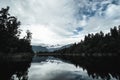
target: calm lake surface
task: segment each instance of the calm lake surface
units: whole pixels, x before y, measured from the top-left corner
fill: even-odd
[[[68,61],[65,61],[58,58],[52,57],[34,57],[32,61],[31,65],[26,72],[26,73],[23,74],[22,77],[19,78],[20,80],[108,80],[104,78],[105,79],[100,78],[102,77],[93,78],[93,77],[88,75],[88,73],[86,69],[83,70],[83,68],[79,66],[76,66]],[[11,79],[12,80],[18,80],[18,77],[17,78],[16,74],[14,74]],[[110,78],[109,80],[116,80],[118,79],[114,78],[109,74]]]
[[[57,56],[53,57],[49,56],[34,56],[36,57],[31,57],[25,58],[27,57],[17,58],[0,58],[0,80],[120,80],[120,57],[113,57],[115,56],[109,57],[93,57],[86,56],[82,57],[78,56]]]
[[[31,64],[31,68],[30,66],[28,77],[29,75],[29,80],[92,80],[92,78],[89,78],[87,74],[87,71],[86,71],[79,67],[77,67],[70,63],[62,61],[62,60],[50,57],[49,57],[45,60],[40,62],[34,63]]]

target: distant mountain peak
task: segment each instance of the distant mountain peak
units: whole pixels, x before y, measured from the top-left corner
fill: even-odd
[[[33,45],[32,48],[34,52],[48,52],[46,51],[50,52],[61,49],[70,47],[72,44],[62,45],[58,44],[52,45],[43,44],[41,45]]]

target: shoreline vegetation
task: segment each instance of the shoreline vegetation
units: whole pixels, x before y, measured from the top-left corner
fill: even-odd
[[[89,34],[86,36],[85,36],[84,40],[80,40],[82,41],[77,44],[76,43],[71,46],[70,47],[59,50],[52,52],[53,53],[57,53],[63,55],[64,53],[67,54],[67,53],[70,54],[74,54],[72,55],[76,54],[93,56],[96,55],[100,56],[104,55],[102,56],[107,55],[116,56],[120,56],[120,27],[119,25],[117,29],[116,25],[114,28],[111,28],[109,33],[105,34],[101,31],[100,32],[100,33],[93,34]],[[39,54],[41,53],[40,51]]]
[[[20,28],[21,22],[19,21],[18,20],[16,17],[12,16],[9,14],[9,9],[11,8],[7,7],[6,8],[2,8],[0,11],[0,58],[7,58],[5,59],[9,58],[9,60],[14,59],[12,60],[17,60],[21,58],[30,56],[34,54],[32,49],[31,42],[32,35],[31,35],[32,33],[28,30],[26,31],[26,35],[22,38],[20,38],[21,32],[22,30]]]
[[[11,54],[4,54],[2,53],[2,55],[0,55],[0,59],[1,61],[0,62],[4,62],[7,61],[7,62],[24,62],[24,61],[29,61],[29,60],[32,60],[32,57],[35,56],[33,54],[30,53],[16,53],[16,54],[12,54],[12,55]],[[1,53],[0,53],[1,54]]]
[[[73,54],[69,53],[63,53],[65,54],[57,53],[51,53],[47,52],[49,53],[37,53],[36,56],[84,56],[82,57],[87,56],[94,56],[98,57],[107,56],[118,56],[118,55],[111,53],[106,53],[108,54],[104,53],[102,54],[100,53],[95,53],[91,55],[90,53],[87,54],[83,53],[79,54],[81,53],[71,53]]]

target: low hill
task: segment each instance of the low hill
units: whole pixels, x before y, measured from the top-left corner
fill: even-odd
[[[33,45],[32,48],[34,52],[48,52],[48,49],[46,47],[38,46]]]

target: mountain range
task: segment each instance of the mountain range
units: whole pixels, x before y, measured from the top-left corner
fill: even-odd
[[[58,50],[59,50],[70,47],[72,44],[69,44],[62,46],[58,44],[56,45],[49,45],[51,46],[45,45],[32,45],[32,48],[35,53],[38,52],[52,52]]]

